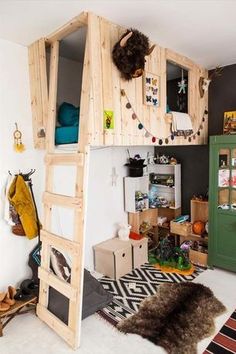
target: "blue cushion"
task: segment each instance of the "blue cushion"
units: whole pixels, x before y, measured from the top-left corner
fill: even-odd
[[[65,102],[61,104],[58,111],[58,122],[59,122],[61,126],[71,126],[78,125],[79,119],[79,107],[77,108],[73,105],[69,103]]]
[[[79,127],[78,125],[76,126],[57,127],[56,126],[55,137],[55,143],[56,145],[63,144],[68,144],[77,143],[78,141],[78,133]]]

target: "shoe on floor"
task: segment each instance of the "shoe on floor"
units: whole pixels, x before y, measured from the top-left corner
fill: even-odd
[[[13,306],[14,305],[16,301],[15,301],[14,297],[16,294],[16,289],[14,287],[10,286],[9,285],[8,290],[5,297],[3,301],[5,301],[3,302],[11,306]]]
[[[0,294],[0,312],[6,311],[9,310],[10,306],[10,305],[4,302],[5,296],[6,298],[6,293],[2,292]]]

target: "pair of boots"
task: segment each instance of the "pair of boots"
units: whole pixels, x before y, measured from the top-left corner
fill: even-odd
[[[7,292],[1,292],[0,295],[0,312],[6,311],[10,309],[10,306],[13,306],[15,304],[15,300],[14,297],[16,294],[16,289],[14,287],[10,286],[9,287]]]

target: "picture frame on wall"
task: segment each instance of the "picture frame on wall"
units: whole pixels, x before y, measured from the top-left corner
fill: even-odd
[[[143,92],[144,104],[150,106],[159,107],[160,105],[160,78],[159,76],[147,71],[145,71],[143,77]]]
[[[236,111],[226,111],[228,112],[224,112],[224,117],[223,130],[223,134],[227,135],[236,134]]]

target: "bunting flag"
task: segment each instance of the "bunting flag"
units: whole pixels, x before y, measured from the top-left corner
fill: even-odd
[[[161,146],[164,142],[167,146],[170,141],[175,139],[175,135],[172,133],[165,137],[160,137],[152,134],[143,124],[141,120],[137,115],[126,93],[124,89],[121,89],[121,96],[126,98],[127,102],[126,104],[126,108],[131,110],[132,112],[131,119],[136,120],[138,125],[138,129],[143,130],[144,130],[144,136],[151,139],[152,143],[156,143],[157,142]],[[206,118],[208,114],[208,110],[205,108],[202,118],[197,130],[190,135],[184,138],[188,140],[189,144],[190,143],[197,138],[196,137],[201,135],[201,130],[205,127],[203,126],[206,120]]]

